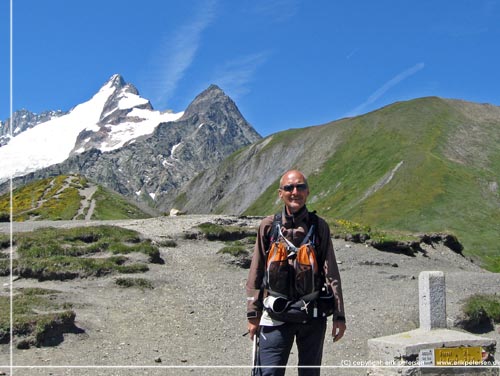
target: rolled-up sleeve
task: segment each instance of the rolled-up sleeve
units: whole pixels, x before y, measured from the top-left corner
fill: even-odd
[[[267,235],[272,225],[273,216],[271,216],[263,219],[260,224],[255,245],[246,285],[247,307],[247,317],[260,317],[263,308],[262,299],[262,287],[265,270],[265,256],[269,243],[267,239]]]

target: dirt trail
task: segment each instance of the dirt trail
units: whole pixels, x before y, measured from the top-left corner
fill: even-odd
[[[79,376],[88,375],[235,375],[248,374],[251,357],[251,341],[242,335],[246,330],[244,287],[248,271],[226,263],[227,258],[216,253],[224,243],[183,239],[183,232],[195,225],[222,216],[183,216],[113,222],[138,231],[153,239],[177,238],[178,247],[161,249],[165,265],[150,265],[151,270],[141,276],[151,280],[155,288],[151,290],[121,289],[114,282],[118,276],[62,282],[41,282],[20,279],[14,282],[14,287],[36,286],[61,290],[65,299],[75,304],[77,326],[84,330],[85,334],[64,334],[64,341],[57,346],[14,351],[14,365],[34,367],[16,370],[15,375],[75,375]],[[381,252],[362,245],[334,240],[342,278],[347,318],[347,331],[344,339],[335,345],[329,336],[325,343],[324,366],[337,366],[367,359],[367,339],[414,329],[418,324],[418,272],[425,270],[443,270],[446,276],[449,325],[459,311],[460,301],[473,293],[498,293],[500,274],[488,273],[444,247],[428,248],[426,257],[419,255],[415,257]],[[324,375],[365,375],[367,370],[356,368],[324,369]],[[8,346],[0,346],[0,367],[9,363]],[[500,344],[500,336],[497,329],[484,335],[494,337]],[[289,364],[296,365],[296,352],[294,348]],[[67,221],[59,226],[74,226],[76,221]],[[0,287],[9,280],[4,276],[0,281]],[[287,374],[296,374],[296,370],[290,370]]]
[[[92,198],[94,194],[97,190],[97,185],[90,185],[87,187],[79,190],[79,193],[82,198],[79,210],[73,219],[81,218],[85,215],[85,220],[90,220],[92,216],[95,206],[95,202]],[[87,212],[84,211],[88,208]]]

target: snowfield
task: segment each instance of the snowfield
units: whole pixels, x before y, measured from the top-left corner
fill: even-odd
[[[90,100],[76,106],[66,115],[52,119],[14,136],[7,145],[0,147],[0,183],[7,180],[11,177],[21,176],[40,169],[62,162],[67,159],[74,148],[78,135],[85,130],[93,132],[100,131],[99,121],[102,117],[104,107],[110,98],[123,88],[112,85],[118,76],[114,75]],[[149,102],[147,100],[135,94],[124,91],[119,97],[116,109],[105,112],[109,114],[116,110],[131,110],[126,116],[132,120],[117,125],[105,124],[111,129],[106,140],[98,148],[104,152],[115,150],[138,137],[151,134],[160,123],[165,122],[175,121],[182,116],[183,112],[175,113],[136,108]],[[86,149],[82,147],[75,152],[80,153]]]

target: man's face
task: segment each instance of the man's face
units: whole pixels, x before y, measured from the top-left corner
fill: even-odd
[[[287,209],[289,214],[295,213],[301,209],[306,204],[307,198],[309,194],[309,190],[306,183],[303,175],[297,172],[291,172],[283,176],[280,183],[279,196],[283,201]]]

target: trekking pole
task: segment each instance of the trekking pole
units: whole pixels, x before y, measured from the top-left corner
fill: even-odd
[[[259,338],[260,334],[258,329],[254,336],[252,350],[252,365],[251,376],[258,376],[257,368],[258,364],[259,341]]]

